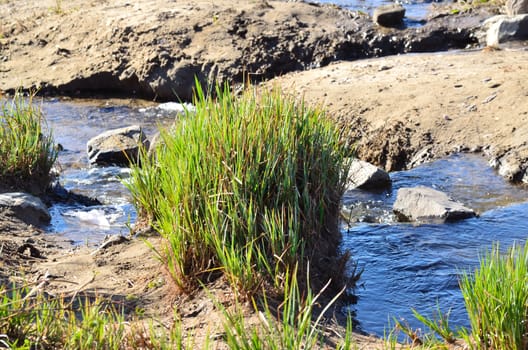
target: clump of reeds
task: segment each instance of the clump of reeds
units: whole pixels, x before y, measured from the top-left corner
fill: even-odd
[[[293,271],[293,265],[306,266],[307,261],[317,256],[318,264],[336,255],[340,237],[337,222],[340,200],[346,175],[344,147],[340,144],[338,131],[325,117],[321,110],[308,107],[276,91],[259,94],[250,88],[237,98],[227,89],[217,88],[216,97],[206,96],[198,85],[195,100],[196,112],[189,113],[169,131],[161,131],[162,141],[152,157],[143,156],[140,167],[134,167],[129,187],[141,216],[152,220],[152,224],[166,240],[165,250],[160,254],[176,282],[185,290],[221,272],[238,290],[251,294],[266,282],[280,289],[285,280],[285,271]],[[326,271],[335,270],[335,266],[325,266]]]
[[[22,94],[17,92],[12,100],[3,103],[0,118],[0,181],[3,186],[27,190],[31,192],[42,192],[47,188],[50,178],[50,171],[57,157],[57,153],[51,133],[45,129],[45,123],[41,110],[33,105],[33,94],[26,99]]]
[[[461,280],[461,288],[472,329],[471,336],[468,340],[476,349],[496,349],[515,350],[526,349],[528,345],[528,243],[523,246],[514,245],[504,256],[500,251],[498,244],[480,260],[480,266],[473,274],[465,273]]]

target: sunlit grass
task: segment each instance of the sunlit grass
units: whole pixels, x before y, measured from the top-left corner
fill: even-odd
[[[395,320],[395,327],[386,338],[386,343],[390,344],[389,348],[396,348],[397,333],[404,334],[410,341],[409,346],[424,348],[448,348],[456,343],[464,343],[466,348],[488,350],[486,349],[522,350],[528,348],[528,243],[523,246],[515,245],[508,250],[506,254],[502,254],[498,244],[494,245],[491,250],[480,259],[480,265],[473,273],[467,272],[463,273],[460,281],[460,285],[470,323],[471,329],[460,328],[453,331],[449,324],[449,313],[443,314],[438,307],[435,315],[431,318],[424,316],[413,309],[414,316],[423,324],[428,327],[430,332],[425,333],[420,330],[414,329],[404,322]]]
[[[12,100],[3,103],[0,118],[0,181],[4,186],[24,189],[33,192],[41,192],[45,190],[50,180],[49,173],[57,157],[57,152],[54,146],[53,138],[50,132],[46,130],[43,116],[39,108],[34,105],[32,94],[27,99],[17,92]]]
[[[40,291],[35,293],[28,287],[14,287],[10,289],[0,289],[0,340],[1,344],[11,349],[31,349],[35,348],[50,349],[58,348],[71,349],[118,349],[125,335],[124,320],[122,315],[113,308],[99,300],[92,301],[88,299],[80,300],[81,306],[76,308],[61,298],[50,298]]]
[[[252,294],[265,282],[281,290],[285,280],[285,272],[297,264],[302,268],[318,248],[324,256],[329,241],[337,248],[339,232],[337,225],[339,205],[346,173],[344,151],[340,144],[338,132],[319,109],[309,108],[292,98],[281,95],[280,91],[259,94],[254,90],[247,89],[240,97],[236,97],[227,89],[217,89],[215,98],[208,96],[197,85],[195,102],[196,113],[189,113],[169,131],[161,130],[162,142],[152,157],[143,156],[140,167],[134,167],[129,186],[140,215],[151,219],[154,226],[167,241],[161,256],[176,282],[185,290],[190,290],[216,273],[226,276],[235,290]]]
[[[285,289],[283,299],[275,311],[268,305],[268,300],[265,296],[259,299],[263,305],[259,306],[255,302],[254,307],[259,316],[259,323],[250,328],[244,321],[244,317],[237,307],[234,312],[228,311],[220,305],[218,306],[224,313],[224,323],[225,339],[229,348],[239,350],[268,349],[318,349],[325,348],[325,342],[323,328],[321,321],[325,311],[331,307],[338,298],[339,294],[325,304],[324,308],[316,318],[313,310],[318,304],[324,289],[316,295],[308,288],[307,294],[302,294],[302,290],[297,282],[297,273],[287,274],[289,276],[285,282]],[[352,319],[349,318],[341,342],[337,343],[336,349],[353,349],[355,345],[352,338]]]
[[[514,245],[505,255],[501,254],[498,243],[492,250],[481,259],[479,268],[475,270],[473,274],[465,273],[461,281],[461,288],[472,329],[470,342],[476,349],[493,349],[516,350],[525,349],[528,345],[528,243],[523,246]]]

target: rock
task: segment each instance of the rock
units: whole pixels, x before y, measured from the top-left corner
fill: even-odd
[[[373,21],[379,25],[386,27],[396,27],[402,25],[405,14],[405,8],[400,4],[389,4],[380,6],[375,9],[373,15]]]
[[[367,162],[358,159],[354,159],[350,166],[347,179],[347,190],[358,188],[367,189],[379,189],[387,187],[391,185],[391,180],[389,174],[385,171]]]
[[[517,183],[521,182],[528,183],[528,171],[527,167],[528,163],[527,159],[518,154],[519,153],[515,151],[511,151],[499,157],[494,157],[489,161],[489,165],[496,170],[503,177],[509,181],[513,183]]]
[[[59,180],[54,180],[50,185],[46,193],[43,198],[44,202],[48,204],[55,203],[64,203],[75,206],[79,205],[84,206],[93,206],[102,204],[98,199],[89,197],[81,193],[77,193],[73,190],[69,190],[63,187]]]
[[[488,20],[484,25],[489,27],[486,34],[486,42],[487,46],[497,46],[502,43],[515,40],[523,40],[528,39],[528,14],[524,14],[511,17],[502,15],[503,16],[496,16]]]
[[[400,188],[397,193],[397,198],[393,206],[393,212],[396,214],[398,221],[404,222],[411,221],[441,222],[450,221],[468,218],[476,216],[474,211],[450,199],[445,193],[423,186],[411,188]]]
[[[6,193],[0,194],[0,209],[5,209],[9,210],[26,223],[38,226],[44,225],[50,223],[51,217],[47,208],[39,198],[23,192],[13,192],[11,193]]]
[[[518,15],[521,14],[527,14],[528,12],[528,0],[507,0],[506,3],[506,11],[507,15],[512,16]]]
[[[91,255],[95,255],[103,251],[109,247],[116,245],[122,244],[130,241],[131,240],[121,235],[107,235],[104,240],[103,242],[96,250],[91,253]]]
[[[101,165],[110,165],[127,166],[132,162],[137,160],[139,148],[141,144],[148,149],[150,143],[142,131],[140,126],[135,125],[128,127],[107,131],[89,140],[87,144],[87,150],[90,163]]]

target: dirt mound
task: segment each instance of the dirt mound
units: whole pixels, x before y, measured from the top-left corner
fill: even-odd
[[[0,4],[0,12],[5,20],[0,27],[0,90],[12,90],[20,86],[25,88],[39,87],[42,92],[66,94],[121,94],[158,99],[191,99],[195,76],[202,82],[241,82],[248,79],[256,82],[290,72],[324,66],[335,60],[346,60],[408,52],[433,51],[479,44],[473,32],[489,14],[485,11],[476,11],[458,16],[438,16],[420,28],[387,29],[376,26],[367,15],[332,6],[295,2],[267,1],[184,1],[172,2],[143,0],[132,3],[126,0],[85,2],[80,0],[58,2],[49,0],[36,3],[4,1]]]

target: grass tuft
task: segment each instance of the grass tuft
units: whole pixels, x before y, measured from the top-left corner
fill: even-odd
[[[234,312],[226,310],[221,304],[217,303],[218,307],[223,311],[225,339],[229,349],[243,350],[262,349],[318,349],[326,347],[323,333],[322,318],[326,310],[334,304],[339,296],[339,294],[327,303],[316,319],[314,315],[314,308],[318,307],[318,300],[324,292],[324,288],[315,296],[309,287],[305,295],[303,295],[297,279],[297,273],[291,273],[285,283],[285,289],[282,302],[276,307],[269,307],[268,298],[264,295],[260,300],[263,305],[259,308],[254,301],[255,310],[259,316],[259,322],[250,329],[244,321],[244,316],[237,304]],[[341,350],[353,349],[355,345],[352,339],[352,319],[349,317],[343,340],[334,347]]]
[[[153,157],[142,156],[141,167],[133,167],[132,181],[128,185],[141,216],[150,219],[167,243],[161,257],[179,286],[186,290],[190,290],[215,275],[223,274],[230,282],[234,289],[251,295],[266,282],[281,290],[287,280],[286,271],[292,271],[295,264],[303,266],[316,256],[326,258],[336,256],[340,237],[337,218],[345,177],[345,149],[340,145],[338,132],[319,109],[311,109],[276,91],[261,94],[249,89],[237,98],[227,89],[217,88],[216,99],[207,95],[197,84],[195,101],[196,113],[189,113],[169,131],[161,130],[162,143],[157,148]],[[328,275],[321,278],[326,283]]]
[[[17,92],[12,100],[2,105],[0,117],[0,183],[7,188],[23,189],[36,194],[44,192],[50,182],[50,171],[57,157],[57,153],[51,133],[45,131],[45,122],[40,109],[36,108],[33,103],[34,95],[30,95],[28,99],[24,98],[21,93]]]
[[[478,349],[494,349],[515,350],[526,349],[528,345],[528,243],[523,246],[514,245],[505,255],[501,254],[498,243],[480,261],[480,266],[473,274],[465,273],[462,278],[460,283],[472,329],[472,345]]]

